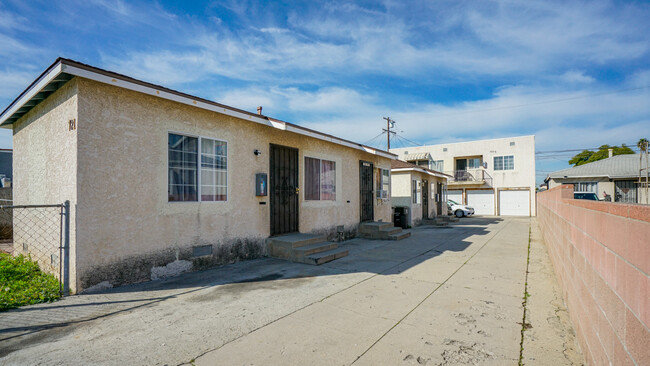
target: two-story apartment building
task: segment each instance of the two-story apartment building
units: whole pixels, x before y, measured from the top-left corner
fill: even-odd
[[[452,176],[448,181],[448,199],[473,206],[477,215],[535,216],[535,136],[525,136],[473,141],[392,149],[391,152],[397,154],[399,159],[440,171]]]

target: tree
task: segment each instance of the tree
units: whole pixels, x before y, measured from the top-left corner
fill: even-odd
[[[599,147],[597,151],[584,150],[569,160],[569,164],[571,164],[574,166],[578,166],[600,160],[605,159],[609,157],[609,148],[613,149],[613,155],[634,154],[633,150],[624,144],[620,147],[616,146],[611,146],[606,144]]]

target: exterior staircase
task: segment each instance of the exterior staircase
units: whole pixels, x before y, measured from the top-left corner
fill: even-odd
[[[359,233],[362,238],[370,239],[385,240],[399,240],[407,238],[411,235],[410,231],[403,231],[402,228],[392,226],[394,224],[390,222],[364,222],[359,225]]]
[[[311,234],[294,233],[281,236],[274,237],[267,239],[267,243],[270,256],[295,262],[316,265],[323,264],[348,255],[348,250],[339,248],[337,243],[326,241],[326,236]]]

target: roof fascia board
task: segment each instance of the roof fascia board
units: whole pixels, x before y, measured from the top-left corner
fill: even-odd
[[[431,176],[448,179],[448,177],[444,175],[442,175],[427,171],[413,168],[395,168],[390,170],[392,171],[390,172],[406,172],[411,171],[415,172],[424,173]]]
[[[4,125],[7,119],[23,106],[28,101],[37,94],[50,82],[62,73],[80,77],[161,98],[196,107],[237,118],[254,122],[281,130],[292,132],[352,148],[390,159],[397,159],[396,155],[389,152],[373,149],[367,146],[355,143],[318,132],[305,129],[274,119],[252,115],[202,101],[200,99],[176,94],[157,88],[153,85],[144,85],[123,79],[116,75],[109,75],[69,64],[64,59],[58,61],[47,71],[20,97],[14,102],[11,108],[4,112],[0,121],[0,127]]]
[[[141,85],[127,81],[97,73],[70,65],[63,64],[63,72],[88,79],[103,83],[154,96],[211,111],[254,122],[269,126],[273,126],[267,119],[253,116],[206,103],[198,100],[170,93],[163,90],[159,90],[155,88]]]
[[[18,110],[22,108],[24,104],[41,91],[45,86],[62,73],[62,64],[60,60],[59,62],[52,66],[50,70],[40,77],[40,79],[27,90],[19,99],[15,101],[11,108],[7,109],[0,118],[0,126],[4,126],[7,119],[11,116]]]
[[[282,129],[288,131],[330,142],[348,147],[355,149],[364,151],[371,154],[381,156],[390,159],[397,159],[396,155],[376,150],[361,144],[357,144],[341,139],[331,136],[323,134],[313,131],[305,129],[285,123]],[[275,122],[278,124],[280,122]]]

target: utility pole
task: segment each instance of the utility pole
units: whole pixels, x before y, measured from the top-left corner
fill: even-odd
[[[387,122],[387,128],[382,130],[387,133],[387,151],[391,150],[390,149],[390,135],[393,134],[394,134],[395,136],[396,132],[390,131],[391,127],[395,127],[394,126],[396,122],[389,117],[383,117]]]

